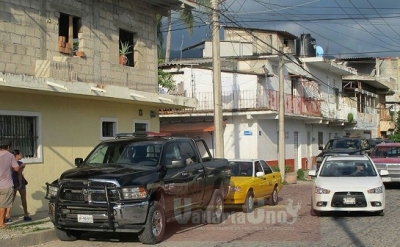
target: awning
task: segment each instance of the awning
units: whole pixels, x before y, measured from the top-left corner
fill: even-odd
[[[380,121],[380,131],[389,131],[389,130],[393,131],[395,128],[395,123],[390,121]]]
[[[160,124],[160,132],[182,133],[189,132],[210,132],[214,131],[214,122],[184,122],[186,123],[180,122],[182,123],[166,123]],[[225,124],[227,123],[223,122],[223,126],[227,125]]]

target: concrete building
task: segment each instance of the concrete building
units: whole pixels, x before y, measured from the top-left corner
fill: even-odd
[[[97,1],[61,0],[47,1],[43,0],[33,1],[23,1],[1,1],[0,6],[0,139],[11,139],[13,148],[21,150],[26,168],[24,172],[29,184],[27,188],[29,210],[31,215],[40,210],[47,210],[45,199],[45,183],[55,181],[63,171],[74,167],[74,157],[85,157],[92,148],[102,140],[114,138],[116,133],[144,130],[159,132],[159,108],[172,107],[194,107],[197,103],[196,99],[170,95],[158,95],[156,14],[166,14],[169,10],[181,8],[182,3],[192,5],[191,1],[177,0],[158,1],[152,0],[141,1],[113,0]],[[120,64],[119,53],[122,44],[127,44],[129,48],[125,60],[126,64]],[[22,214],[20,201],[17,197],[12,214]]]
[[[261,158],[273,165],[277,164],[278,157],[279,127],[278,115],[279,105],[279,55],[274,55],[284,47],[287,47],[283,72],[284,76],[285,134],[285,163],[294,171],[300,168],[311,168],[320,146],[325,145],[328,140],[336,136],[351,135],[359,135],[369,137],[376,137],[379,120],[379,115],[377,111],[378,97],[384,99],[385,94],[377,88],[389,90],[390,86],[378,82],[369,88],[364,89],[368,97],[361,108],[356,96],[344,92],[347,84],[342,78],[357,75],[357,70],[321,56],[317,56],[311,51],[316,42],[310,36],[300,37],[301,41],[306,39],[315,43],[308,48],[291,34],[265,30],[252,29],[244,36],[242,27],[235,32],[235,28],[228,28],[228,41],[223,39],[221,49],[221,70],[224,136],[224,153],[227,158]],[[161,130],[186,135],[199,135],[209,141],[209,145],[213,150],[213,115],[214,105],[213,100],[212,67],[209,48],[211,42],[203,42],[205,58],[172,61],[163,65],[164,70],[173,73],[178,89],[169,93],[195,98],[200,102],[196,109],[165,109],[160,112]],[[267,37],[278,42],[267,42],[255,49],[250,37],[254,40],[263,40]],[[266,49],[271,43],[278,46]],[[299,44],[307,49],[299,50]],[[234,38],[234,33],[238,33],[238,37]],[[257,34],[263,34],[261,39]],[[228,45],[232,39],[232,46]]]

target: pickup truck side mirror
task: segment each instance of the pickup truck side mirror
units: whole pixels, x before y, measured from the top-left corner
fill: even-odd
[[[318,149],[319,147],[319,150],[323,150],[324,149],[323,145],[319,145]]]
[[[172,160],[171,164],[166,165],[167,170],[168,169],[177,168],[182,168],[186,166],[186,160],[184,159],[175,159],[177,160]]]
[[[81,158],[75,158],[75,166],[80,167],[83,163],[83,159]]]

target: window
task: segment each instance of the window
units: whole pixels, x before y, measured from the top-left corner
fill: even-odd
[[[144,131],[149,131],[149,121],[143,120],[134,120],[133,128],[133,132]]]
[[[120,64],[127,66],[134,67],[135,63],[134,56],[134,33],[124,30],[120,29],[119,34],[119,48],[120,60]]]
[[[60,13],[59,22],[59,30],[58,49],[60,53],[71,54],[72,52],[76,52],[82,50],[82,28],[81,18],[69,15],[64,13]]]
[[[186,159],[187,164],[194,163],[198,163],[198,159],[194,148],[190,143],[186,141],[183,141],[179,143],[180,151],[182,158]]]
[[[23,154],[23,163],[39,163],[43,161],[42,156],[41,133],[40,129],[41,125],[41,114],[33,112],[11,111],[4,111],[0,110],[0,139],[7,139],[11,141],[11,151],[17,149]]]
[[[271,167],[263,160],[260,161],[266,175],[267,174],[273,173],[273,171]]]
[[[117,132],[118,132],[117,127],[117,119],[115,118],[101,118],[101,133],[100,140],[105,140],[110,139],[115,137]]]

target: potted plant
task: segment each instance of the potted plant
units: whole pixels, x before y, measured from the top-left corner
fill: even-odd
[[[128,59],[126,55],[131,53],[133,52],[128,50],[133,46],[128,44],[130,43],[128,41],[124,43],[121,41],[120,40],[121,47],[120,45],[119,55],[120,53],[119,62],[122,65],[126,65],[128,63]]]

